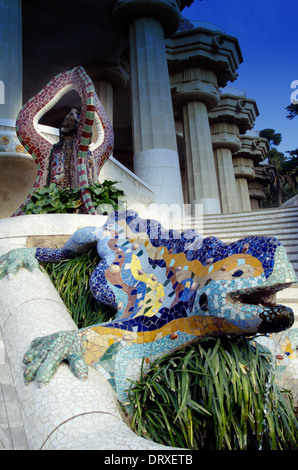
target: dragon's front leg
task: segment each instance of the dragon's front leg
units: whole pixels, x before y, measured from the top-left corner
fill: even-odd
[[[18,249],[12,250],[5,254],[0,257],[0,281],[6,274],[10,278],[15,276],[20,268],[24,267],[30,271],[39,270],[39,265],[35,255],[36,255],[36,248],[20,248]]]
[[[88,366],[83,357],[84,350],[83,343],[85,334],[81,334],[77,331],[62,331],[44,337],[36,338],[31,344],[31,346],[24,356],[23,361],[26,367],[24,371],[24,377],[26,384],[34,380],[39,383],[44,384],[49,382],[62,361],[67,360],[71,370],[77,379],[85,380],[88,375]]]
[[[61,362],[65,360],[68,361],[71,370],[76,377],[80,379],[87,379],[88,371],[88,366],[84,358],[84,352],[87,344],[85,330],[78,331],[63,331],[57,332],[48,336],[37,338],[32,342],[30,348],[24,356],[23,361],[26,367],[24,371],[24,377],[26,384],[34,380],[40,383],[48,383],[51,379]],[[84,229],[79,230],[73,234],[62,248],[21,248],[12,250],[0,257],[0,280],[6,275],[10,278],[16,275],[21,268],[25,268],[30,271],[39,270],[39,262],[58,262],[63,259],[67,259],[75,256],[98,244],[105,245],[106,239],[104,230],[99,228],[92,228]]]

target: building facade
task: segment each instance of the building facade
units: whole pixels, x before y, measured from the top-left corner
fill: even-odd
[[[25,151],[15,135],[15,120],[23,104],[39,92],[55,75],[81,64],[94,83],[96,91],[113,124],[115,140],[113,155],[102,169],[99,180],[116,179],[127,194],[129,204],[168,204],[188,205],[194,214],[198,204],[205,215],[256,210],[262,197],[262,168],[258,165],[265,159],[268,148],[267,141],[252,131],[258,112],[257,104],[242,91],[230,87],[237,76],[237,69],[243,59],[237,38],[230,36],[216,26],[198,21],[191,22],[183,16],[192,1],[149,0],[109,0],[86,2],[74,1],[70,10],[66,2],[14,0],[9,2],[4,0],[1,4],[1,36],[0,77],[4,90],[4,103],[0,105],[0,218],[9,217],[23,201],[33,186],[37,171],[34,161]],[[38,124],[39,131],[55,144],[62,120],[73,106],[80,107],[79,97],[71,92],[45,114]],[[253,183],[257,171],[259,184],[258,201]]]

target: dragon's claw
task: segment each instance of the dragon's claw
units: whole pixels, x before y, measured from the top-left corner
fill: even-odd
[[[35,256],[36,252],[36,248],[21,248],[12,250],[5,254],[0,257],[0,280],[7,275],[9,279],[13,278],[22,267],[23,267],[31,272],[40,270],[38,261]]]
[[[40,338],[36,338],[31,344],[31,348],[24,354],[23,362],[26,367],[24,371],[24,379],[27,384],[34,380],[39,383],[44,384],[48,383],[51,379],[62,361],[67,360],[74,375],[78,378],[82,380],[86,379],[88,375],[88,366],[83,357],[83,347],[82,338],[77,331],[62,331]]]

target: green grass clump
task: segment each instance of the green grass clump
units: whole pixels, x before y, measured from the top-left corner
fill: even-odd
[[[92,272],[98,264],[100,260],[96,249],[91,249],[74,258],[63,260],[56,264],[50,263],[43,263],[42,265],[52,281],[65,304],[78,328],[84,328],[96,324],[106,322],[115,317],[115,309],[101,303],[94,298],[90,290],[89,283],[90,276]]]
[[[192,449],[217,450],[276,450],[297,449],[298,433],[297,422],[293,409],[290,393],[279,389],[275,382],[269,353],[256,343],[252,343],[247,338],[229,339],[223,337],[218,339],[210,338],[202,339],[198,343],[157,359],[133,386],[129,393],[130,403],[128,414],[131,418],[131,426],[136,433],[164,445]]]

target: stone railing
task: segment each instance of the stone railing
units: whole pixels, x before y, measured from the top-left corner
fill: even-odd
[[[167,449],[162,446],[135,435],[129,427],[121,410],[115,394],[107,380],[97,371],[90,367],[87,381],[80,381],[74,377],[67,364],[62,364],[49,385],[39,387],[35,382],[26,386],[23,377],[23,368],[22,359],[25,352],[29,349],[31,341],[37,337],[64,330],[73,330],[77,328],[63,302],[46,274],[41,271],[30,272],[22,268],[12,280],[5,276],[0,283],[0,330],[6,350],[29,449],[35,450],[76,449],[88,450],[113,449],[139,450],[152,449]],[[77,228],[77,224],[90,226],[90,220],[95,224],[102,225],[103,216],[66,216],[70,221],[67,226],[64,216],[47,216],[47,225],[43,216],[25,216],[1,220],[0,256],[9,250],[32,244],[34,237],[46,237],[52,227],[52,233],[56,238],[54,243]]]

